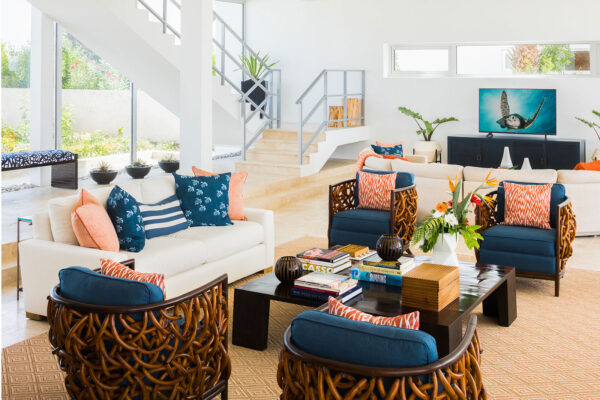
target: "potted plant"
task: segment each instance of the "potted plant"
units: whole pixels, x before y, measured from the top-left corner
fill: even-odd
[[[138,158],[130,165],[126,166],[126,172],[134,179],[142,179],[150,172],[151,166],[147,164],[144,160]]]
[[[243,55],[239,57],[244,67],[245,72],[249,73],[254,79],[248,79],[241,82],[241,89],[243,93],[248,94],[248,96],[256,105],[260,105],[265,100],[266,94],[262,88],[257,86],[251,93],[248,93],[255,84],[257,79],[259,81],[269,68],[273,67],[278,62],[273,62],[269,64],[270,56],[267,54],[261,57],[259,52],[257,52],[255,57],[252,53],[248,56]],[[260,83],[264,88],[269,89],[266,80],[261,80]],[[255,110],[255,106],[251,104],[251,110]],[[262,119],[262,112],[260,116]]]
[[[160,160],[158,164],[161,169],[165,172],[168,173],[172,173],[178,170],[180,165],[179,160],[176,160],[174,154],[168,154]]]
[[[422,115],[407,108],[400,106],[399,111],[408,116],[414,119],[419,129],[416,131],[418,135],[423,135],[423,140],[416,141],[413,147],[415,151],[415,154],[419,154],[426,155],[428,159],[428,162],[435,162],[437,154],[441,154],[442,148],[440,143],[431,139],[434,132],[443,123],[454,121],[458,121],[458,119],[454,117],[443,118],[439,118],[431,122],[423,118]]]
[[[600,128],[600,124],[596,122],[587,120],[579,117],[574,117],[578,120],[594,130],[595,133],[599,140],[600,140],[600,134],[599,130]],[[596,148],[592,156],[592,160],[597,161],[595,160],[600,160],[600,148]],[[592,110],[593,114],[600,118],[600,111]]]
[[[98,166],[90,171],[90,175],[93,180],[98,184],[108,184],[114,180],[118,174],[118,170],[113,170],[108,162],[103,161],[98,164]]]
[[[490,178],[491,170],[481,185],[461,198],[460,194],[463,182],[457,177],[454,182],[448,177],[452,200],[438,203],[436,207],[421,225],[417,226],[412,240],[413,244],[419,245],[424,252],[434,251],[432,263],[447,265],[458,265],[456,250],[458,234],[462,235],[468,249],[479,248],[479,241],[484,238],[476,231],[482,227],[478,225],[470,225],[467,216],[471,206],[485,204],[492,207],[495,200],[478,192],[482,189],[498,186],[497,180]]]

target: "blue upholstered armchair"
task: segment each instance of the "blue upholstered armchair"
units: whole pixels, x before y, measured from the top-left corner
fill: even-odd
[[[480,243],[480,248],[476,252],[477,260],[484,263],[511,266],[515,267],[517,276],[551,280],[555,280],[555,296],[559,296],[560,280],[564,275],[567,260],[572,254],[572,245],[576,232],[576,220],[569,200],[562,184],[554,184],[551,191],[550,218],[551,230],[528,227],[504,225],[500,224],[504,219],[504,182],[500,182],[497,192],[493,192],[489,195],[496,200],[494,208],[482,204],[475,209],[476,219],[476,224],[482,227],[479,231],[484,238]]]
[[[483,383],[481,367],[481,348],[476,329],[477,316],[470,317],[463,339],[451,353],[439,360],[434,337],[426,332],[371,324],[367,322],[351,320],[315,310],[311,310],[298,315],[284,334],[284,346],[280,354],[277,376],[278,383],[282,390],[281,399],[402,399],[487,399]]]
[[[368,246],[374,250],[378,238],[383,234],[394,234],[400,236],[407,249],[414,232],[416,223],[417,207],[417,193],[413,174],[404,172],[397,172],[396,189],[392,190],[390,196],[390,210],[378,210],[358,208],[358,187],[357,182],[358,178],[349,180],[330,186],[329,191],[329,222],[328,233],[329,245],[335,245],[356,244]],[[363,170],[366,172],[384,174],[391,171],[381,171]]]

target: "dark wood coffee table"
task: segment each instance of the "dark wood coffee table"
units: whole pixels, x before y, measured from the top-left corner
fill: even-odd
[[[440,358],[446,355],[459,344],[462,334],[463,320],[468,317],[475,307],[483,303],[483,315],[495,317],[501,326],[508,326],[517,318],[517,311],[515,285],[515,268],[477,263],[460,262],[460,297],[439,312],[420,310],[420,329],[431,334],[436,339]],[[275,275],[271,273],[235,289],[232,341],[234,345],[260,350],[267,349],[268,326],[270,303],[273,300],[311,307],[320,307],[323,303],[289,295],[291,286],[280,284]],[[376,315],[392,316],[417,310],[401,304],[401,287],[359,281],[359,285],[363,288],[363,294],[345,303],[362,311]],[[417,257],[417,261],[427,261],[427,257]],[[341,273],[349,273],[349,268]]]

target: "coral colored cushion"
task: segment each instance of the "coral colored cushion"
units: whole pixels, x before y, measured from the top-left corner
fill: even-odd
[[[600,171],[600,160],[597,160],[586,163],[580,162],[574,168],[574,170],[583,170],[596,171]]]
[[[247,219],[244,214],[243,199],[243,187],[248,175],[248,172],[237,172],[231,174],[231,179],[229,183],[229,208],[228,213],[231,220],[241,220],[246,221]],[[206,176],[219,175],[208,171],[202,170],[193,166],[192,169],[195,176]]]
[[[551,229],[550,222],[550,214],[551,192],[553,184],[533,185],[525,185],[507,182],[504,182],[505,199],[504,220],[503,224],[508,225],[513,225],[539,228],[544,229]]]
[[[115,252],[119,252],[119,241],[115,229],[107,212],[97,199],[84,189],[82,189],[78,200],[71,213],[71,221],[74,232],[80,246]]]
[[[118,278],[128,279],[143,282],[151,283],[157,286],[162,290],[164,298],[166,298],[166,292],[164,280],[165,280],[165,275],[161,273],[147,273],[137,272],[130,268],[112,260],[105,259],[101,259],[101,274]]]
[[[340,316],[351,320],[367,322],[377,325],[391,326],[401,328],[417,330],[419,329],[419,319],[420,315],[418,311],[393,317],[374,316],[370,314],[362,312],[354,308],[345,305],[333,297],[330,296],[328,300],[328,306],[329,314]]]
[[[369,173],[362,171],[358,171],[358,208],[363,208],[385,210],[389,210],[391,201],[391,190],[396,189],[396,180],[397,174],[396,172],[382,175],[374,173]]]

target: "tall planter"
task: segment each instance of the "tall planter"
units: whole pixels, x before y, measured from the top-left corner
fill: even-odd
[[[437,141],[433,140],[427,141],[423,140],[419,140],[414,143],[413,148],[416,155],[422,155],[426,156],[429,163],[435,162],[439,159],[441,159],[441,154],[442,148],[441,144]]]
[[[241,88],[243,93],[248,94],[248,96],[256,105],[260,105],[264,101],[266,97],[266,92],[262,88],[257,86],[251,93],[249,93],[250,89],[254,86],[255,82],[251,79],[249,79],[241,82]],[[260,83],[264,88],[268,89],[268,84],[264,79]],[[262,111],[260,114],[260,118],[263,119],[263,113],[266,109],[266,105],[262,107]],[[253,105],[251,105],[251,110],[253,111],[257,108]]]
[[[431,262],[434,264],[437,264],[453,266],[458,266],[459,264],[456,252],[458,234],[443,233],[438,239],[436,243],[433,248],[433,258]]]

